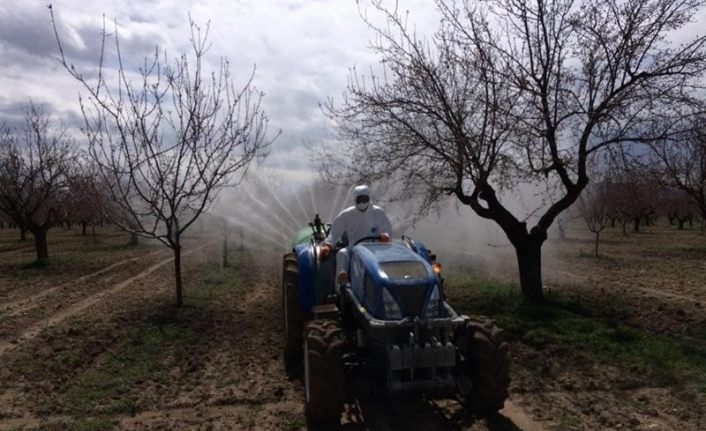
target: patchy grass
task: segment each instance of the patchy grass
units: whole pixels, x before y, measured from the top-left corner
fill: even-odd
[[[113,348],[100,354],[89,368],[83,371],[63,388],[67,412],[75,421],[70,428],[90,430],[112,429],[117,422],[117,416],[135,416],[151,401],[140,393],[144,385],[167,385],[173,367],[187,364],[195,349],[199,348],[204,316],[210,316],[209,305],[221,297],[239,281],[239,265],[234,265],[224,271],[212,264],[201,269],[185,287],[184,306],[179,309],[169,305],[157,310],[134,326]],[[58,359],[63,363],[70,363],[76,360],[70,353],[65,353]]]
[[[291,413],[285,417],[285,422],[282,429],[288,431],[298,431],[304,429],[306,426],[306,420],[302,415],[298,415]]]
[[[686,382],[695,382],[703,392],[706,388],[706,336],[688,339],[651,333],[647,330],[624,325],[628,312],[619,304],[610,303],[600,304],[590,303],[579,298],[551,293],[547,294],[545,304],[535,304],[524,301],[517,285],[499,283],[474,273],[453,273],[447,275],[451,304],[460,311],[469,314],[480,314],[490,316],[503,328],[510,339],[524,343],[539,349],[554,345],[562,346],[588,355],[601,363],[615,365],[638,374],[647,374],[663,385],[678,386]]]
[[[83,415],[101,412],[108,414],[122,414],[133,415],[139,410],[139,403],[130,397],[131,389],[146,380],[162,382],[168,377],[168,371],[162,364],[170,355],[179,360],[187,350],[189,346],[197,341],[198,337],[191,329],[177,318],[170,317],[165,312],[153,316],[134,329],[128,340],[120,344],[114,350],[104,353],[91,369],[85,371],[72,385],[68,392],[68,404],[72,414]]]
[[[582,249],[577,253],[577,257],[581,259],[589,259],[610,264],[616,266],[620,265],[622,263],[621,260],[615,257],[607,255],[607,254],[599,249],[599,253],[597,257],[594,251],[586,251]]]
[[[94,267],[109,263],[124,256],[152,249],[154,245],[146,242],[133,246],[128,244],[127,234],[112,227],[106,227],[99,230],[95,239],[91,236],[84,237],[71,231],[67,231],[63,229],[51,229],[48,234],[48,245],[49,259],[42,261],[37,261],[33,242],[30,235],[27,241],[21,242],[6,237],[8,233],[0,229],[0,253],[7,253],[2,257],[8,257],[1,266],[0,271],[19,281],[29,280],[41,277],[56,277],[68,272],[76,272],[76,268]],[[15,253],[10,254],[14,249]]]

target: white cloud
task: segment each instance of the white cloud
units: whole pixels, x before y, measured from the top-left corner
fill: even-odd
[[[234,2],[201,0],[115,1],[54,0],[53,7],[67,53],[84,74],[94,73],[98,56],[100,31],[104,15],[111,31],[113,18],[118,24],[123,56],[132,67],[141,64],[143,57],[153,55],[155,45],[167,50],[172,57],[189,49],[188,14],[199,25],[211,22],[210,39],[212,46],[207,59],[214,68],[222,56],[230,61],[236,83],[244,81],[251,73],[253,64],[257,65],[255,84],[265,93],[264,106],[271,119],[271,131],[282,129],[284,133],[272,148],[270,164],[283,171],[291,178],[299,171],[307,171],[307,145],[331,138],[330,123],[317,106],[328,97],[339,98],[345,89],[350,68],[356,66],[362,72],[377,61],[368,47],[372,34],[360,17],[355,1],[242,1]],[[30,97],[36,102],[47,104],[66,120],[79,116],[77,93],[82,89],[55,60],[58,54],[45,0],[6,0],[0,4],[0,98],[0,121],[8,118],[7,107],[26,102]],[[420,35],[429,35],[437,26],[439,18],[432,1],[400,1],[400,10],[409,10],[409,20]],[[686,32],[703,31],[706,13],[703,9]],[[368,16],[378,23],[384,22],[380,15],[371,10]],[[684,36],[680,33],[674,39],[681,42]]]
[[[318,107],[329,96],[339,97],[345,89],[349,68],[355,65],[365,68],[376,60],[367,47],[371,34],[361,19],[355,1],[228,2],[204,1],[97,1],[59,0],[52,3],[67,57],[85,75],[95,74],[99,50],[99,38],[104,15],[109,32],[113,29],[113,19],[117,23],[123,56],[130,67],[137,67],[145,56],[153,55],[155,44],[173,56],[189,50],[188,14],[200,26],[210,21],[210,39],[212,46],[207,60],[214,69],[222,56],[229,60],[236,83],[243,82],[257,64],[255,84],[265,95],[264,106],[271,119],[272,132],[282,128],[283,134],[272,148],[272,164],[292,177],[298,171],[306,171],[306,145],[328,136],[329,122]],[[0,117],[9,115],[5,107],[27,102],[30,97],[37,103],[44,103],[65,119],[75,118],[79,115],[78,96],[81,86],[55,61],[58,54],[46,1],[16,1],[0,4],[0,47],[0,54],[5,60],[0,65]],[[434,8],[427,2],[409,2],[410,7],[428,11]],[[423,13],[420,19],[429,20],[429,13]]]

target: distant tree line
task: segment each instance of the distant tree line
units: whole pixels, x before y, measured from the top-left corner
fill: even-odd
[[[95,164],[86,153],[79,150],[67,128],[52,121],[50,114],[31,102],[27,104],[23,124],[19,127],[0,126],[0,227],[19,228],[19,241],[25,241],[27,232],[31,232],[35,245],[37,262],[45,262],[49,257],[47,234],[50,229],[62,226],[70,229],[74,225],[80,226],[82,235],[87,235],[87,229],[91,226],[95,238],[95,226],[118,219],[120,215],[110,203],[110,199],[105,185],[97,174]]]
[[[49,229],[58,224],[81,219],[88,221],[85,215],[80,214],[80,206],[76,204],[80,194],[85,192],[79,187],[79,158],[72,140],[68,135],[66,129],[53,125],[48,114],[39,107],[30,103],[27,108],[23,126],[15,130],[3,125],[0,134],[0,210],[7,222],[20,228],[20,239],[24,240],[27,231],[31,232],[34,238],[37,260],[44,261],[49,257],[47,243],[47,233]]]
[[[679,140],[670,144],[671,151],[675,151],[682,146],[696,149],[689,152],[690,156],[677,166],[673,158],[663,158],[664,153],[652,152],[618,151],[611,154],[594,166],[593,179],[570,212],[574,216],[583,219],[587,227],[595,236],[595,255],[598,256],[598,247],[600,234],[606,227],[622,226],[622,234],[626,235],[631,231],[636,233],[653,224],[660,218],[666,218],[671,225],[680,230],[685,229],[686,225],[692,229],[696,223],[702,232],[706,230],[706,213],[703,201],[706,170],[703,154],[706,154],[706,134],[696,133],[692,130],[685,136],[681,136]],[[658,145],[659,152],[665,150],[665,145]]]

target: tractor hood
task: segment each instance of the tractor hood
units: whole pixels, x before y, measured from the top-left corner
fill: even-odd
[[[358,255],[372,277],[376,281],[385,285],[407,285],[432,284],[436,282],[437,278],[428,262],[402,242],[394,242],[390,243],[363,243],[354,247],[353,253]]]
[[[399,242],[383,243],[378,242],[376,243],[363,243],[358,246],[368,250],[375,258],[379,262],[404,261],[424,261],[421,257],[403,243]]]

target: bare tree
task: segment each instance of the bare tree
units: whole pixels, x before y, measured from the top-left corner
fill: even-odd
[[[623,235],[627,235],[626,226],[632,223],[632,231],[639,234],[641,225],[647,225],[647,220],[656,213],[661,202],[660,194],[665,188],[660,180],[659,173],[651,166],[636,162],[634,158],[627,158],[624,153],[619,159],[610,161],[610,188],[609,192],[611,202],[609,211],[620,219],[623,229]]]
[[[40,108],[30,103],[26,113],[23,127],[19,130],[6,129],[0,132],[0,210],[9,216],[22,230],[27,229],[34,235],[37,263],[45,263],[48,259],[47,232],[61,217],[61,203],[67,191],[68,181],[67,173],[75,160],[71,141],[66,135],[66,130],[52,125],[48,115]]]
[[[700,212],[694,199],[689,195],[680,189],[669,188],[662,193],[659,200],[661,213],[666,216],[669,221],[670,225],[676,224],[678,230],[683,230],[687,221],[692,228],[694,219]]]
[[[379,27],[362,15],[375,34],[373,48],[382,58],[382,75],[367,78],[353,69],[345,97],[338,106],[330,100],[324,110],[337,122],[341,137],[349,143],[337,165],[328,163],[335,175],[341,166],[354,177],[371,180],[392,179],[403,186],[409,197],[419,196],[425,209],[449,194],[483,217],[497,222],[516,250],[522,292],[531,299],[542,300],[541,249],[553,220],[576,201],[588,182],[587,161],[603,148],[627,142],[647,142],[674,132],[670,127],[658,129],[646,127],[656,112],[666,116],[663,105],[677,100],[706,67],[705,38],[701,36],[675,48],[667,43],[668,34],[688,23],[701,1],[665,0],[625,2],[606,0],[579,4],[569,0],[543,1],[506,0],[482,3],[469,0],[458,2],[437,0],[442,19],[434,38],[421,40],[400,13],[374,0],[374,7],[387,17],[387,26]],[[547,200],[524,218],[513,215],[499,192],[516,192],[522,182],[547,187]]]
[[[102,221],[106,210],[106,206],[108,198],[107,190],[101,186],[99,178],[99,171],[88,162],[84,161],[84,163],[77,163],[75,171],[68,175],[68,191],[63,202],[65,207],[64,212],[64,218],[67,223],[77,223],[81,225],[82,229],[82,235],[86,236],[88,226],[92,226],[95,238],[95,225]]]
[[[81,99],[90,154],[98,168],[101,180],[106,185],[112,200],[122,216],[111,220],[126,230],[135,232],[141,236],[158,240],[173,250],[177,306],[183,303],[181,268],[182,235],[209,206],[222,188],[238,184],[254,159],[265,156],[269,141],[266,136],[268,120],[261,106],[262,94],[253,86],[254,70],[242,87],[236,87],[232,80],[228,60],[222,59],[217,70],[209,74],[204,61],[208,50],[208,25],[204,30],[190,21],[191,39],[191,55],[183,54],[171,62],[157,50],[153,58],[146,59],[136,83],[131,81],[121,56],[117,23],[114,30],[116,61],[118,66],[116,82],[108,82],[105,67],[105,48],[108,35],[103,26],[97,79],[93,83],[68,62],[54,25],[61,63],[71,75],[83,85],[87,93],[87,101]]]
[[[10,217],[2,211],[0,209],[0,229],[4,229],[7,225],[9,228],[12,222]]]
[[[688,124],[687,131],[676,138],[653,142],[650,145],[654,154],[664,170],[664,177],[669,186],[679,190],[686,194],[697,207],[702,220],[706,219],[706,115],[703,105],[699,104],[695,115],[685,115],[685,120]],[[680,205],[682,210],[686,210],[689,206]],[[680,221],[680,227],[684,223]]]
[[[607,182],[594,183],[586,187],[578,200],[578,212],[585,222],[589,231],[593,233],[595,242],[594,253],[595,257],[599,257],[599,247],[600,233],[608,226],[610,219],[610,214],[609,210],[611,197],[610,192],[612,185]]]

